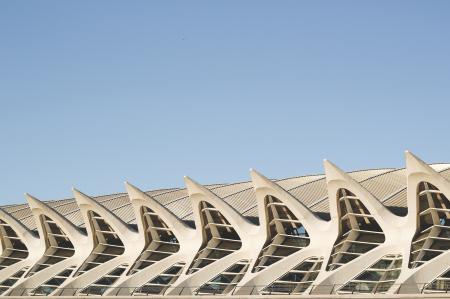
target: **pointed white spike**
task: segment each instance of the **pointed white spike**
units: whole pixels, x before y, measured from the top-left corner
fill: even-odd
[[[284,189],[279,185],[266,177],[260,173],[253,169],[250,173],[255,190],[265,188],[269,188],[279,193],[280,198],[285,202],[297,207],[298,213],[302,215],[301,219],[306,219],[315,225],[320,225],[321,220],[300,201],[297,199],[290,193]]]
[[[43,207],[47,208],[47,205],[28,193],[25,193],[25,197],[31,209],[36,208],[43,208]]]
[[[74,187],[72,189],[76,202],[79,204],[92,204],[97,205],[97,202],[96,202],[91,198],[90,197]]]
[[[129,193],[129,195],[131,202],[134,198],[143,197],[144,195],[147,196],[144,192],[132,184],[126,181],[125,184],[124,182],[128,195]]]
[[[184,180],[189,196],[191,196],[195,194],[207,194],[212,196],[217,197],[217,195],[213,194],[209,189],[198,183],[189,177],[188,176],[184,176]]]
[[[422,160],[415,155],[409,151],[405,151],[406,167],[407,173],[409,174],[413,172],[422,172],[438,174],[438,172],[436,171]]]
[[[224,211],[227,210],[233,216],[228,216],[228,221],[236,220],[238,219],[241,221],[239,229],[242,232],[246,230],[251,230],[257,228],[250,220],[245,217],[238,211],[228,203],[221,198],[210,190],[187,176],[184,177],[186,188],[191,199],[197,195],[206,197],[209,202],[219,209],[223,209],[220,211],[225,214],[228,212]]]
[[[126,222],[112,211],[104,206],[99,202],[75,188],[72,188],[75,200],[82,211],[92,210],[106,218],[108,222],[119,235],[124,243],[127,242],[132,243],[136,233],[133,229],[130,228]],[[88,216],[82,212],[85,223],[89,222]]]
[[[54,211],[54,209],[44,202],[29,194],[30,193],[25,193],[25,197],[31,209],[35,208],[39,209],[48,210],[46,211],[50,210],[55,212],[57,213],[59,212]]]
[[[377,220],[382,227],[383,231],[387,231],[390,223],[395,223],[400,218],[394,214],[380,202],[377,198],[358,182],[353,179],[350,175],[345,172],[328,160],[324,160],[324,165],[327,182],[327,184],[332,185],[336,181],[346,182],[350,191],[357,194],[359,198]],[[336,190],[332,188],[328,190],[330,205],[330,212],[333,214],[332,217],[338,217],[338,211],[336,205]]]
[[[254,169],[250,169],[250,176],[253,183],[255,189],[262,187],[267,185],[267,183],[273,183],[273,182],[263,175]]]
[[[25,192],[26,199],[31,209],[42,210],[39,212],[33,211],[34,215],[39,218],[41,213],[50,216],[53,220],[57,220],[63,228],[63,230],[67,233],[72,237],[76,236],[77,237],[83,237],[84,235],[79,229],[78,227],[65,217],[63,216],[57,211],[50,206],[31,195]]]
[[[184,237],[191,234],[195,231],[191,228],[183,221],[176,216],[173,212],[168,209],[157,200],[129,182],[125,182],[126,189],[129,196],[131,202],[137,206],[139,211],[142,205],[149,206],[153,210],[165,221],[170,224],[171,227]],[[140,215],[139,212],[135,211],[136,215]]]
[[[324,159],[323,163],[327,182],[329,182],[335,180],[347,180],[354,181],[349,175],[338,167],[333,163],[330,161],[326,159]]]
[[[131,202],[145,200],[150,202],[152,206],[157,206],[161,209],[163,209],[168,212],[172,214],[174,214],[166,208],[159,202],[157,200],[129,182],[125,182],[126,189],[129,196]]]
[[[172,212],[168,210],[159,202],[154,198],[143,191],[129,182],[125,182],[125,186],[130,199],[130,201],[141,200],[145,199],[146,200],[150,201],[152,205],[156,205],[172,213]]]

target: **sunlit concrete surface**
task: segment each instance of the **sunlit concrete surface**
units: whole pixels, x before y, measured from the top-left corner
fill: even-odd
[[[406,151],[406,168],[399,169],[387,168],[345,172],[328,160],[324,160],[324,174],[270,180],[255,170],[250,170],[251,181],[227,184],[202,185],[185,176],[185,188],[143,191],[129,183],[125,183],[126,192],[94,197],[73,189],[74,198],[45,202],[26,193],[27,204],[3,206],[0,211],[1,254],[0,259],[0,296],[22,297],[33,296],[58,296],[67,298],[98,295],[124,298],[144,296],[188,298],[199,295],[206,297],[227,295],[239,298],[276,298],[293,297],[330,298],[351,296],[355,298],[443,298],[450,289],[450,181],[450,164],[428,164]]]

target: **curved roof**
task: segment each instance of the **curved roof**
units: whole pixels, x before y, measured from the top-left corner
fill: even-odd
[[[363,186],[385,205],[394,211],[406,208],[406,169],[383,168],[350,172],[349,175]],[[326,216],[329,211],[325,176],[320,174],[272,180],[316,213]],[[258,217],[255,196],[252,183],[248,181],[235,183],[206,185],[205,187],[224,200],[247,217]],[[146,191],[146,193],[154,198],[180,218],[187,221],[192,221],[193,217],[191,203],[186,189],[179,188]],[[127,193],[118,193],[94,197],[93,198],[129,224],[135,224],[135,217]],[[73,198],[45,202],[80,228],[85,226],[77,204]],[[36,229],[34,218],[27,203],[0,207],[32,230]],[[432,164],[430,166],[450,180],[450,164]]]

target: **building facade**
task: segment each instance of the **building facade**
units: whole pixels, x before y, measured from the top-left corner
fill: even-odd
[[[250,171],[251,181],[231,184],[219,184],[203,186],[185,176],[185,187],[144,192],[126,182],[126,193],[92,197],[74,189],[74,198],[44,202],[26,194],[28,204],[5,206],[0,208],[0,233],[2,249],[0,259],[0,296],[59,295],[73,296],[96,295],[205,295],[322,294],[376,293],[432,293],[450,291],[450,164],[428,164],[406,151],[406,168],[365,170],[345,173],[329,161],[324,161],[325,174],[271,180],[254,170]]]

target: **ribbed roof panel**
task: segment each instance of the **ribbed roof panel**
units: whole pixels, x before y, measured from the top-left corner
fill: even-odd
[[[364,187],[373,195],[378,199],[381,200],[397,192],[402,189],[406,186],[406,169],[396,169],[371,178],[360,183]]]
[[[153,196],[154,200],[155,199],[163,205],[165,205],[171,202],[184,197],[188,196],[188,194],[186,189],[178,189],[180,190],[175,190],[157,195]]]
[[[406,169],[374,169],[351,172],[348,174],[357,181],[377,198],[387,206],[392,207],[406,207]],[[314,212],[329,213],[326,183],[324,175],[312,175],[272,180],[308,207]],[[240,182],[229,184],[214,184],[204,186],[224,200],[245,216],[250,217],[258,217],[258,212],[254,190],[251,182]],[[186,220],[193,220],[192,206],[186,189],[176,188],[167,188],[149,191],[145,192],[154,198],[180,218]],[[128,224],[136,224],[135,215],[126,192],[92,197],[98,202],[117,215]],[[77,204],[73,198],[45,202],[76,225],[83,228],[84,224]],[[9,213],[23,223],[29,228],[33,230],[37,227],[27,203],[0,207],[5,211]],[[432,167],[450,181],[450,164],[433,164]]]
[[[237,211],[241,212],[246,211],[254,207],[256,207],[256,196],[253,187],[248,188],[233,194],[223,199],[227,202],[227,203],[234,207]]]
[[[291,178],[276,180],[276,183],[284,189],[289,190],[305,184],[312,181],[322,178],[324,178],[324,175],[313,175],[309,176],[304,176]]]
[[[222,187],[210,189],[214,194],[221,198],[225,198],[231,195],[242,191],[246,189],[254,187],[252,186],[254,185],[250,182],[244,182],[240,183],[230,184]]]
[[[318,201],[322,200],[327,197],[327,193],[326,182],[325,178],[321,178],[292,189],[286,191],[290,193],[301,202],[305,205],[310,208],[314,206]]]
[[[310,184],[306,184],[295,189],[289,190],[298,200],[302,202],[314,212],[321,213],[329,213],[329,204],[328,195],[325,178],[319,180],[311,182]],[[369,170],[357,171],[348,173],[355,181],[360,182],[368,180],[386,173],[393,169],[375,169]]]
[[[407,197],[407,193],[406,188],[403,188],[403,189],[396,193],[392,195],[383,202],[384,205],[390,207],[406,207]]]

